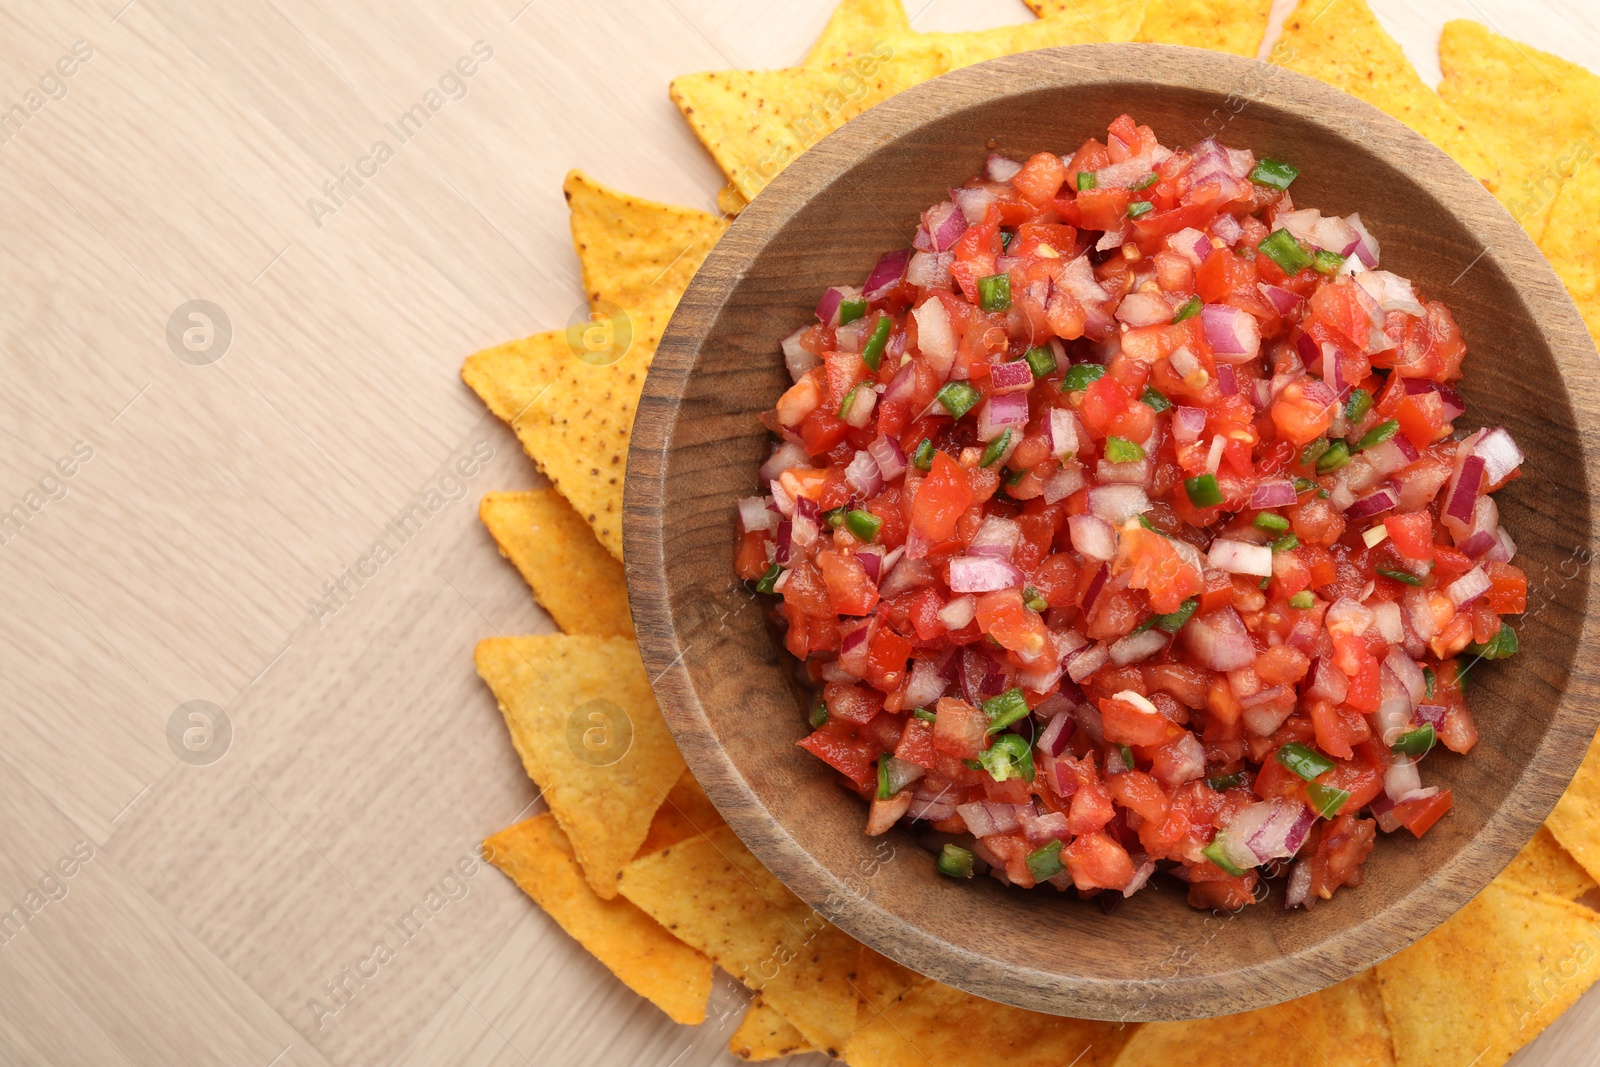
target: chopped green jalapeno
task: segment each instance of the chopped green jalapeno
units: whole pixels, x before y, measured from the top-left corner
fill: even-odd
[[[869,511],[857,509],[848,511],[845,517],[844,523],[851,533],[860,540],[866,543],[871,543],[875,541],[882,525],[882,519]]]
[[[1049,605],[1048,601],[1032,585],[1024,588],[1024,602],[1027,607],[1035,612],[1042,613],[1048,609]]]
[[[1355,451],[1361,451],[1378,445],[1392,438],[1398,430],[1398,420],[1390,419],[1373,427],[1359,439],[1355,447]]]
[[[1031,713],[1021,688],[1012,688],[983,702],[982,709],[989,720],[988,732],[994,734]]]
[[[847,506],[841,506],[822,513],[821,518],[831,528],[836,529],[843,525],[847,511],[849,510]]]
[[[1124,772],[1134,770],[1136,766],[1133,752],[1130,745],[1123,743],[1117,745],[1120,762],[1122,763]]]
[[[1340,811],[1351,796],[1350,792],[1341,788],[1313,782],[1307,786],[1307,794],[1314,811],[1325,819],[1333,819]]]
[[[1288,602],[1291,608],[1299,610],[1308,610],[1312,608],[1315,602],[1313,594],[1308,590],[1303,590],[1290,597]]]
[[[1256,516],[1252,522],[1253,527],[1266,531],[1281,532],[1289,529],[1290,521],[1285,517],[1269,512],[1262,512]]]
[[[1296,476],[1292,479],[1295,490],[1297,494],[1316,491],[1316,492],[1325,494],[1315,482],[1305,478]]]
[[[1244,869],[1237,866],[1228,858],[1219,832],[1218,837],[1202,850],[1202,854],[1229,875],[1236,877],[1241,876],[1245,873]]]
[[[1092,190],[1097,188],[1097,176],[1095,172],[1081,171],[1076,174],[1076,187],[1078,191]]]
[[[1116,436],[1110,436],[1106,439],[1105,452],[1105,458],[1111,463],[1123,463],[1136,462],[1144,459],[1146,455],[1144,449],[1139,445],[1127,439]]]
[[[1184,484],[1186,493],[1191,503],[1198,509],[1220,505],[1223,499],[1216,476],[1210,473],[1184,479]]]
[[[1319,475],[1329,474],[1341,469],[1351,461],[1351,451],[1347,443],[1341,439],[1331,443],[1329,447],[1316,461],[1316,470]]]
[[[1043,378],[1057,369],[1057,364],[1052,350],[1047,346],[1036,346],[1027,350],[1024,356],[1035,378]]]
[[[1154,185],[1159,179],[1159,175],[1153,171],[1138,182],[1128,188],[1132,191],[1141,191]]]
[[[1030,782],[1034,780],[1035,771],[1030,744],[1017,734],[1003,734],[996,738],[991,747],[980,754],[978,760],[981,768],[987,771],[996,782],[1003,782],[1018,777]]]
[[[956,418],[962,418],[981,399],[981,395],[976,388],[964,381],[952,381],[944,385],[936,395],[936,399],[948,414]]]
[[[889,761],[891,757],[890,753],[881,753],[877,765],[877,798],[881,800],[891,799],[894,793],[891,787],[889,772]]]
[[[924,707],[918,707],[911,710],[915,718],[925,721],[932,722],[936,721],[936,713]]]
[[[977,280],[981,308],[986,312],[996,312],[1008,309],[1011,305],[1011,295],[1009,275],[1003,273],[983,277]]]
[[[1317,438],[1306,445],[1302,450],[1299,457],[1299,465],[1308,466],[1315,464],[1330,448],[1330,442],[1325,438]]]
[[[1345,262],[1345,257],[1339,254],[1326,249],[1319,249],[1313,254],[1312,269],[1320,274],[1329,275],[1337,273]]]
[[[1363,388],[1357,388],[1352,390],[1345,408],[1346,420],[1354,424],[1365,417],[1372,407],[1373,397],[1369,391]]]
[[[1198,296],[1194,296],[1177,308],[1172,320],[1174,324],[1182,322],[1200,313],[1203,308],[1203,300]]]
[[[1501,628],[1490,641],[1481,645],[1473,644],[1468,647],[1469,654],[1475,655],[1487,660],[1499,660],[1515,655],[1519,650],[1519,643],[1515,631],[1507,624],[1502,623]]]
[[[1425,690],[1424,699],[1432,700],[1434,696],[1437,675],[1432,667],[1424,667],[1423,672],[1425,684]]]
[[[1312,781],[1335,766],[1333,761],[1301,743],[1291,741],[1280,748],[1276,755],[1277,762],[1307,781]]]
[[[1299,169],[1289,164],[1268,158],[1262,158],[1250,174],[1249,179],[1253,182],[1282,190],[1286,190],[1299,174]]]
[[[871,390],[870,386],[863,383],[851,388],[846,394],[841,403],[837,417],[842,420],[846,419],[850,411],[857,400],[863,389]]]
[[[839,306],[840,325],[846,325],[863,317],[868,309],[868,303],[865,299],[842,300]]]
[[[1228,775],[1211,777],[1207,779],[1207,785],[1215,791],[1222,792],[1228,789],[1237,787],[1243,784],[1244,776],[1240,771]]]
[[[931,470],[932,460],[936,451],[930,438],[924,438],[919,444],[912,457],[913,465],[925,472]]]
[[[1424,724],[1401,735],[1391,747],[1393,753],[1416,757],[1421,757],[1431,750],[1437,740],[1434,726],[1430,722]]]
[[[1376,567],[1376,573],[1392,580],[1411,586],[1419,586],[1423,584],[1424,578],[1403,570],[1380,567]]]
[[[1012,429],[1006,428],[1001,436],[989,442],[984,449],[980,461],[980,466],[987,468],[992,465],[1003,456],[1010,445],[1013,434]]]
[[[1280,229],[1275,231],[1261,241],[1257,246],[1258,251],[1269,258],[1291,277],[1313,264],[1313,257],[1304,250],[1297,238],[1286,229]]]
[[[809,722],[813,729],[819,729],[829,721],[829,713],[825,702],[818,700],[809,713]]]
[[[1296,535],[1292,533],[1289,533],[1271,543],[1271,550],[1274,552],[1284,552],[1292,550],[1298,547],[1300,543]]]
[[[1083,363],[1072,366],[1064,377],[1061,392],[1076,392],[1086,389],[1105,374],[1105,367],[1099,364]]]
[[[972,878],[974,871],[974,856],[971,851],[952,844],[944,844],[936,860],[936,868],[940,874],[954,878]]]
[[[879,370],[882,356],[891,331],[892,321],[889,316],[883,315],[877,320],[872,333],[863,347],[861,355],[865,364],[873,371]]]
[[[1158,413],[1168,410],[1173,406],[1166,396],[1151,386],[1146,386],[1141,396],[1141,401]]]
[[[1003,478],[1003,482],[1008,488],[1017,486],[1026,477],[1029,472],[1025,469],[1016,471],[1008,471]]]
[[[1028,854],[1026,858],[1026,863],[1036,882],[1042,882],[1061,873],[1065,868],[1061,859],[1062,841],[1054,840]]]
[[[769,594],[774,592],[774,585],[783,572],[783,568],[774,562],[757,582],[755,587],[757,592]]]
[[[1146,201],[1136,201],[1129,204],[1127,211],[1127,216],[1129,219],[1136,220],[1145,216],[1154,210],[1154,205]]]
[[[1198,606],[1198,599],[1191,598],[1185,601],[1176,609],[1172,612],[1154,617],[1153,625],[1168,634],[1176,634],[1193,615]]]
[[[1016,237],[1015,231],[1001,230],[999,235],[1002,243],[1002,254],[1008,253],[1011,245]]]

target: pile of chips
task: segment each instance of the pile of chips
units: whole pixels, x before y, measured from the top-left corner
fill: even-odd
[[[856,114],[913,84],[963,65],[1028,49],[1100,41],[1152,40],[1257,56],[1266,35],[1270,0],[1030,0],[1037,22],[963,34],[914,32],[897,0],[844,0],[802,66],[782,70],[709,72],[675,79],[670,95],[730,181],[718,198],[724,218],[619,194],[574,171],[565,187],[592,320],[474,354],[462,377],[513,430],[555,488],[485,496],[479,515],[563,633],[483,641],[475,655],[528,773],[540,787],[550,810],[488,838],[483,853],[626,985],[684,1025],[704,1021],[715,966],[741,981],[752,995],[729,1049],[752,1062],[818,1049],[858,1067],[995,1063],[1129,1067],[1168,1062],[1495,1067],[1539,1033],[1600,977],[1600,914],[1582,902],[1600,900],[1600,740],[1542,831],[1495,881],[1451,920],[1380,966],[1320,993],[1243,1015],[1184,1022],[1122,1025],[1051,1017],[991,1003],[915,975],[848,937],[787,891],[727,828],[686,769],[657,708],[633,635],[621,562],[621,501],[629,434],[645,373],[679,296],[734,214],[799,152]],[[1440,48],[1445,78],[1437,92],[1425,85],[1362,0],[1304,0],[1287,21],[1269,59],[1363,98],[1427,136],[1491,188],[1538,241],[1600,337],[1600,256],[1590,235],[1600,212],[1600,76],[1461,20],[1446,26]]]

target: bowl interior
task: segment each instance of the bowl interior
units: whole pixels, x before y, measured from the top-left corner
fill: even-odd
[[[1595,723],[1580,711],[1573,662],[1592,640],[1585,617],[1589,596],[1591,417],[1573,398],[1593,386],[1593,349],[1561,287],[1520,229],[1477,184],[1434,148],[1375,110],[1299,76],[1252,62],[1155,46],[1093,46],[1010,57],[931,82],[867,113],[796,162],[732,227],[679,307],[647,385],[630,454],[626,551],[640,640],[666,714],[691,766],[739,835],[799,895],[858,938],[914,969],[989,998],[1060,1014],[1119,1019],[1176,1018],[1243,1010],[1309,992],[1367,967],[1421,935],[1476,893],[1532,834],[1569,779]],[[755,418],[789,384],[777,343],[806,320],[825,286],[862,279],[880,252],[908,244],[920,211],[980,169],[991,147],[1020,160],[1041,149],[1068,153],[1126,111],[1171,146],[1210,136],[1301,167],[1294,200],[1333,215],[1357,211],[1382,244],[1382,263],[1451,307],[1468,342],[1465,425],[1506,425],[1529,456],[1521,477],[1496,496],[1533,586],[1518,658],[1475,668],[1468,697],[1483,739],[1469,758],[1435,750],[1427,780],[1455,790],[1455,810],[1419,842],[1403,832],[1380,841],[1364,884],[1308,911],[1284,911],[1280,896],[1230,917],[1192,910],[1171,881],[1106,911],[1069,895],[942,879],[908,831],[863,837],[864,805],[834,786],[831,771],[793,744],[807,733],[789,662],[769,631],[762,604],[732,576],[736,498],[754,493],[768,438]]]

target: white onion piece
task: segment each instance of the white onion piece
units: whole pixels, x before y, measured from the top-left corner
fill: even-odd
[[[913,256],[907,268],[906,279],[911,284],[925,289],[946,286],[953,282],[951,269],[955,258],[954,253],[936,253],[929,251],[918,251]]]
[[[991,556],[965,556],[952,559],[949,564],[949,588],[957,594],[989,592],[1022,586],[1024,579],[1023,574],[1007,560]]]
[[[1340,632],[1353,636],[1362,636],[1376,623],[1372,609],[1349,597],[1342,596],[1328,608],[1324,618],[1324,624],[1331,632]]]
[[[1081,448],[1082,437],[1077,418],[1072,411],[1062,408],[1051,408],[1047,426],[1051,442],[1052,454],[1059,458],[1077,451]]]
[[[778,479],[780,475],[787,471],[798,468],[810,469],[810,457],[804,447],[792,441],[787,441],[777,446],[758,472],[761,479],[770,482]]]
[[[1141,633],[1124,636],[1111,645],[1109,652],[1110,661],[1118,666],[1122,666],[1141,661],[1165,648],[1169,641],[1168,635],[1155,627]]]
[[[1383,664],[1393,673],[1395,678],[1405,690],[1413,708],[1423,700],[1426,690],[1426,678],[1421,667],[1416,664],[1401,648],[1394,647],[1389,650]]]
[[[1179,633],[1185,645],[1201,664],[1212,670],[1230,671],[1253,665],[1256,658],[1256,651],[1252,640],[1236,610],[1230,605],[1205,614],[1192,617]]]
[[[1023,164],[992,152],[986,163],[986,175],[989,180],[1003,183],[1011,181],[1022,168]]]
[[[1206,561],[1210,567],[1231,573],[1265,577],[1270,577],[1272,573],[1272,552],[1270,546],[1252,544],[1228,539],[1218,538],[1212,542]]]
[[[1422,788],[1420,774],[1415,763],[1408,758],[1402,757],[1390,764],[1385,773],[1384,784],[1385,792],[1390,799],[1398,803],[1409,794],[1415,793]]]
[[[1094,277],[1092,265],[1086,255],[1072,260],[1062,270],[1059,282],[1071,295],[1081,303],[1105,303],[1111,299],[1111,294],[1106,291]]]
[[[1020,527],[1015,521],[996,515],[990,515],[985,518],[967,549],[968,555],[993,556],[1007,560],[1011,558],[1021,535]]]
[[[1208,452],[1206,466],[1208,473],[1215,475],[1219,469],[1226,443],[1223,436],[1219,435],[1213,438]]]
[[[1143,327],[1168,324],[1172,320],[1173,311],[1169,303],[1156,292],[1135,292],[1127,294],[1117,308],[1114,317],[1131,327]]]
[[[913,707],[931,707],[945,692],[949,684],[931,660],[915,660],[907,682],[904,698],[907,704]]]
[[[821,363],[820,358],[805,349],[800,343],[800,339],[809,327],[803,326],[783,340],[781,347],[785,358],[786,367],[793,381],[798,382],[807,372]]]
[[[1384,313],[1396,311],[1419,317],[1426,316],[1426,309],[1417,301],[1412,283],[1390,272],[1381,270],[1369,270],[1355,275],[1355,281],[1378,305]]]
[[[1390,601],[1375,606],[1373,610],[1377,629],[1386,641],[1393,645],[1397,645],[1404,640],[1404,630],[1400,607],[1397,602]]]
[[[874,497],[883,486],[883,476],[876,461],[868,451],[857,451],[845,471],[845,481],[862,498]]]
[[[1083,514],[1068,517],[1068,526],[1072,545],[1084,558],[1104,562],[1112,559],[1116,553],[1116,532],[1112,525],[1097,515]]]
[[[1103,641],[1084,649],[1067,662],[1067,674],[1075,682],[1080,683],[1109,661],[1109,653],[1106,643]],[[1084,709],[1076,709],[1081,723],[1085,723]],[[1090,709],[1094,711],[1094,717],[1098,718],[1098,710]]]
[[[947,310],[938,296],[932,296],[912,312],[918,327],[918,346],[941,382],[947,378],[957,349],[957,342]]]
[[[1096,477],[1102,484],[1126,484],[1144,486],[1149,482],[1151,473],[1151,463],[1148,459],[1128,462],[1116,463],[1103,459],[1098,462],[1096,469]]]
[[[1494,428],[1482,436],[1473,452],[1484,460],[1485,479],[1489,486],[1496,487],[1521,465],[1525,457],[1510,434],[1504,428]]]
[[[1045,482],[1042,494],[1047,504],[1054,504],[1080,490],[1085,484],[1085,477],[1081,466],[1073,461],[1064,465]]]
[[[936,613],[940,621],[950,630],[960,630],[972,622],[976,612],[976,598],[969,595],[955,597]]]
[[[1344,255],[1349,256],[1353,253],[1366,268],[1376,268],[1379,262],[1380,250],[1379,244],[1362,222],[1359,213],[1353,213],[1343,219],[1357,235],[1356,243],[1341,250]]]
[[[776,530],[780,517],[778,512],[769,507],[767,498],[753,496],[740,499],[738,503],[741,526],[744,532],[767,531]]]
[[[1124,485],[1096,486],[1090,490],[1088,499],[1089,509],[1092,514],[1108,523],[1119,526],[1130,519],[1149,510],[1151,506],[1148,496],[1140,486]]]
[[[1488,591],[1493,583],[1481,566],[1476,566],[1445,588],[1446,596],[1459,607],[1464,607]]]

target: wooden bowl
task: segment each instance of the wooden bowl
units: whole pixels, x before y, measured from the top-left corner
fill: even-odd
[[[625,490],[625,548],[635,628],[664,713],[690,766],[734,831],[789,888],[853,936],[916,971],[993,1000],[1053,1014],[1116,1020],[1176,1019],[1245,1011],[1308,993],[1368,968],[1427,933],[1477,893],[1532,835],[1568,783],[1596,726],[1594,587],[1588,566],[1594,533],[1589,472],[1600,466],[1595,349],[1563,287],[1521,228],[1477,182],[1421,137],[1370,106],[1292,72],[1221,54],[1151,45],[1100,45],[1029,52],[964,69],[909,90],[856,119],[793,162],[733,224],[685,293],[654,361],[636,419]],[[908,244],[920,211],[980,169],[991,147],[1021,160],[1040,150],[1069,151],[1127,111],[1171,145],[1207,136],[1300,166],[1295,200],[1340,215],[1357,210],[1382,244],[1383,263],[1451,307],[1469,344],[1466,425],[1506,425],[1529,456],[1522,475],[1496,496],[1532,586],[1516,658],[1475,668],[1468,697],[1483,739],[1467,758],[1436,749],[1427,777],[1455,791],[1455,809],[1423,839],[1387,835],[1367,864],[1367,882],[1307,911],[1285,911],[1280,895],[1231,917],[1192,910],[1172,884],[1141,892],[1109,913],[1072,895],[942,879],[908,830],[864,837],[865,805],[835,786],[832,771],[793,743],[808,732],[788,659],[769,631],[765,607],[733,574],[737,498],[754,493],[769,439],[756,418],[789,383],[778,342],[809,318],[823,288],[863,278],[881,251]]]

